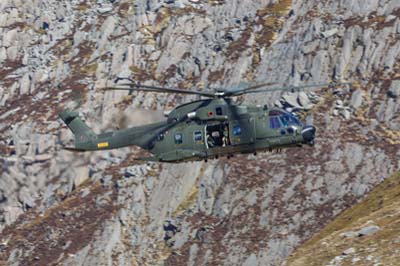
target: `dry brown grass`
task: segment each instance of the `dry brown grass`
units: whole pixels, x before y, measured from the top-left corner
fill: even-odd
[[[351,247],[355,248],[356,252],[353,256],[344,257],[341,265],[374,265],[374,259],[370,260],[366,259],[369,255],[379,259],[380,265],[397,265],[400,255],[397,251],[400,247],[400,238],[398,237],[400,232],[400,172],[398,172],[376,187],[364,200],[342,213],[332,222],[316,235],[301,246],[289,259],[287,265],[293,266],[308,265],[326,265],[337,256],[341,255],[343,251]],[[374,234],[369,236],[357,237],[346,237],[340,236],[343,232],[356,231],[370,224],[377,225],[382,229]],[[355,257],[362,259],[358,264],[354,264],[351,260]]]

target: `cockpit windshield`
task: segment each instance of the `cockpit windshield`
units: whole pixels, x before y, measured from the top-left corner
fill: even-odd
[[[280,117],[282,122],[285,126],[294,125],[301,125],[301,123],[299,119],[297,118],[292,114],[282,114]]]
[[[291,125],[296,125],[301,126],[302,124],[300,120],[291,113],[287,112],[277,111],[271,111],[270,114],[270,116],[279,116],[282,123],[284,127],[287,127]]]

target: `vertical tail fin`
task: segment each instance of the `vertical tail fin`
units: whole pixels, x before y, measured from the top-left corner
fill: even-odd
[[[96,137],[96,134],[79,118],[79,114],[80,113],[72,111],[66,110],[59,114],[59,116],[65,123],[75,136],[75,146],[77,147],[86,142],[88,142]]]

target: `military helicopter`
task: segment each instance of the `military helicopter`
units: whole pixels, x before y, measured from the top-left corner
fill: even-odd
[[[230,158],[235,154],[255,153],[261,151],[306,145],[314,145],[316,129],[313,125],[306,125],[302,122],[292,113],[280,108],[270,108],[266,106],[245,106],[233,102],[232,97],[248,94],[277,91],[299,91],[306,88],[332,87],[341,84],[350,84],[348,83],[331,83],[302,86],[264,88],[272,84],[262,84],[226,90],[207,90],[203,91],[187,90],[144,85],[139,84],[128,78],[129,83],[118,84],[118,87],[105,88],[105,90],[120,90],[187,94],[203,96],[203,99],[183,104],[177,107],[168,114],[165,121],[96,135],[79,117],[79,112],[66,110],[58,114],[75,136],[75,147],[65,149],[78,152],[114,149],[133,145],[138,146],[150,152],[154,156],[138,158],[139,160],[163,162],[175,162],[204,160],[226,156]]]

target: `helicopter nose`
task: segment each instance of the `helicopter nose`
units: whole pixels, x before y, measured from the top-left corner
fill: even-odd
[[[302,131],[302,138],[303,136],[304,143],[312,145],[314,144],[314,141],[316,129],[314,126],[305,126]]]

